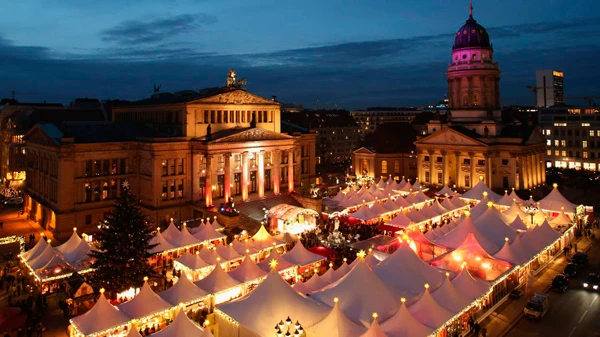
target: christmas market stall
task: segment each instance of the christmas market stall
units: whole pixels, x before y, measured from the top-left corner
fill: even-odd
[[[319,215],[316,211],[309,209],[287,204],[279,204],[269,209],[267,213],[269,220],[269,227],[273,230],[281,232],[287,232],[293,234],[297,234],[312,230],[316,228],[316,220]]]

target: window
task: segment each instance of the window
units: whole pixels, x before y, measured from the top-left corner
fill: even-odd
[[[104,200],[108,198],[109,196],[109,191],[108,182],[102,182],[102,184],[101,199]]]
[[[162,176],[164,176],[168,175],[168,160],[163,160],[162,163]]]
[[[582,148],[587,148],[588,146],[588,141],[582,141]]]
[[[265,123],[269,122],[268,117],[268,113],[267,111],[263,111],[263,122]]]
[[[217,111],[217,123],[222,123],[222,111]]]
[[[559,144],[559,140],[554,140],[554,146],[557,147],[558,147],[560,143]]]
[[[170,186],[169,193],[170,191],[169,196],[170,199],[174,199],[175,197],[175,181],[173,180],[169,180],[169,188]]]
[[[168,163],[170,164],[169,168],[170,166],[169,173],[171,175],[175,175],[175,160],[169,160]]]
[[[118,170],[117,172],[117,159],[113,159],[111,163],[111,175],[113,175],[117,174]]]
[[[87,160],[85,163],[85,176],[91,176],[92,174],[92,162],[91,160]]]
[[[162,184],[162,200],[168,200],[168,192],[167,181],[163,181]]]
[[[484,166],[485,164],[485,160],[478,160],[478,161],[477,165],[480,166]]]
[[[265,164],[266,165],[271,165],[272,163],[272,153],[270,152],[265,152],[264,160]]]
[[[583,159],[588,159],[589,157],[588,153],[589,152],[585,151],[583,153]]]
[[[508,166],[509,164],[509,160],[507,159],[502,159],[502,166]]]
[[[443,174],[442,172],[438,172],[437,176],[438,184],[443,184]]]
[[[547,150],[547,156],[551,156],[552,155],[552,151],[551,150]]]
[[[430,183],[430,171],[425,171],[425,181],[426,183]]]
[[[561,140],[561,146],[564,147],[566,146],[566,141],[565,140]]]
[[[204,124],[208,124],[209,122],[209,114],[208,110],[204,110],[203,121]]]
[[[215,111],[211,111],[211,116],[210,123],[213,124],[214,124],[216,120],[215,116],[216,112]]]
[[[87,225],[91,225],[92,221],[92,217],[91,214],[87,214],[85,217],[85,224]]]
[[[224,111],[223,114],[223,121],[224,123],[228,123],[229,118],[228,117],[228,111]]]
[[[100,161],[93,161],[94,167],[94,174],[95,176],[99,176],[101,172],[101,165]]]
[[[240,123],[240,111],[236,111],[235,114],[236,112],[236,117],[234,118],[236,118],[235,122],[238,123]]]
[[[595,131],[593,130],[589,130],[589,135],[590,137],[594,137],[595,133]]]
[[[443,161],[443,157],[436,157],[436,162],[438,163],[442,163]]]
[[[180,181],[179,179],[178,188],[177,197],[179,198],[183,198],[183,191],[184,181],[182,178]]]
[[[381,174],[387,174],[388,169],[387,166],[387,161],[385,160],[384,159],[381,163]]]
[[[123,174],[127,173],[126,160],[127,159],[120,159],[119,170],[119,174]]]
[[[560,151],[559,150],[555,150],[555,156],[559,156],[560,155]]]
[[[429,162],[430,161],[430,157],[428,156],[424,156],[424,162]]]
[[[395,160],[394,163],[394,171],[395,173],[399,173],[400,171],[400,162],[397,160]]]
[[[184,172],[184,159],[178,159],[177,162],[178,160],[178,164],[177,173],[179,174],[183,174]]]
[[[596,136],[599,137],[600,137],[600,130],[597,130],[596,132]]]
[[[550,139],[548,139],[546,140],[547,146],[551,146],[552,143]]]
[[[86,183],[84,186],[85,198],[85,202],[91,202],[92,200],[92,189],[90,183]]]
[[[465,183],[465,187],[470,187],[470,177],[469,175],[465,175],[464,179]]]
[[[470,158],[464,158],[463,160],[463,164],[466,165],[470,165]]]
[[[595,159],[596,155],[595,157],[595,152],[591,152],[590,154],[590,158],[593,159]]]

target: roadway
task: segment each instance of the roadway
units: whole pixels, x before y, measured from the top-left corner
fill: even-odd
[[[589,265],[580,271],[576,278],[570,280],[570,288],[564,293],[558,293],[554,291],[548,291],[550,307],[546,315],[540,321],[524,317],[520,318],[516,325],[505,335],[513,337],[540,337],[544,336],[571,337],[591,337],[600,336],[600,290],[584,290],[582,285],[589,272],[600,273],[600,246],[597,239],[588,251]]]

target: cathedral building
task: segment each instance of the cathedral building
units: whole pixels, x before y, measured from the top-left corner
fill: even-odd
[[[170,218],[185,220],[202,216],[207,209],[224,204],[229,201],[240,202],[296,191],[315,179],[315,134],[285,134],[280,132],[281,103],[252,94],[241,87],[242,83],[231,70],[225,87],[173,93],[156,93],[147,99],[115,105],[112,109],[112,122],[68,122],[57,124],[38,124],[25,135],[27,181],[25,210],[32,219],[61,237],[69,234],[75,226],[90,234],[121,192],[125,180],[141,200],[141,205],[154,223],[160,225]]]
[[[498,63],[494,58],[494,50],[487,30],[474,19],[472,5],[469,17],[464,25],[456,33],[452,50],[452,58],[447,70],[448,96],[450,109],[448,113],[439,115],[427,125],[427,133],[415,142],[418,161],[418,176],[421,182],[428,185],[440,186],[444,184],[469,189],[482,179],[490,188],[503,189],[530,189],[545,183],[545,140],[539,129],[513,121],[502,120],[500,108],[500,92],[499,88],[500,72]]]

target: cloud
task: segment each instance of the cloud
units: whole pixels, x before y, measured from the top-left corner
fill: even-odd
[[[114,42],[129,45],[151,44],[164,42],[180,34],[191,31],[203,26],[215,23],[218,19],[214,16],[202,13],[184,14],[145,20],[130,20],[124,21],[112,28],[107,29],[102,32],[102,40],[108,42]]]

